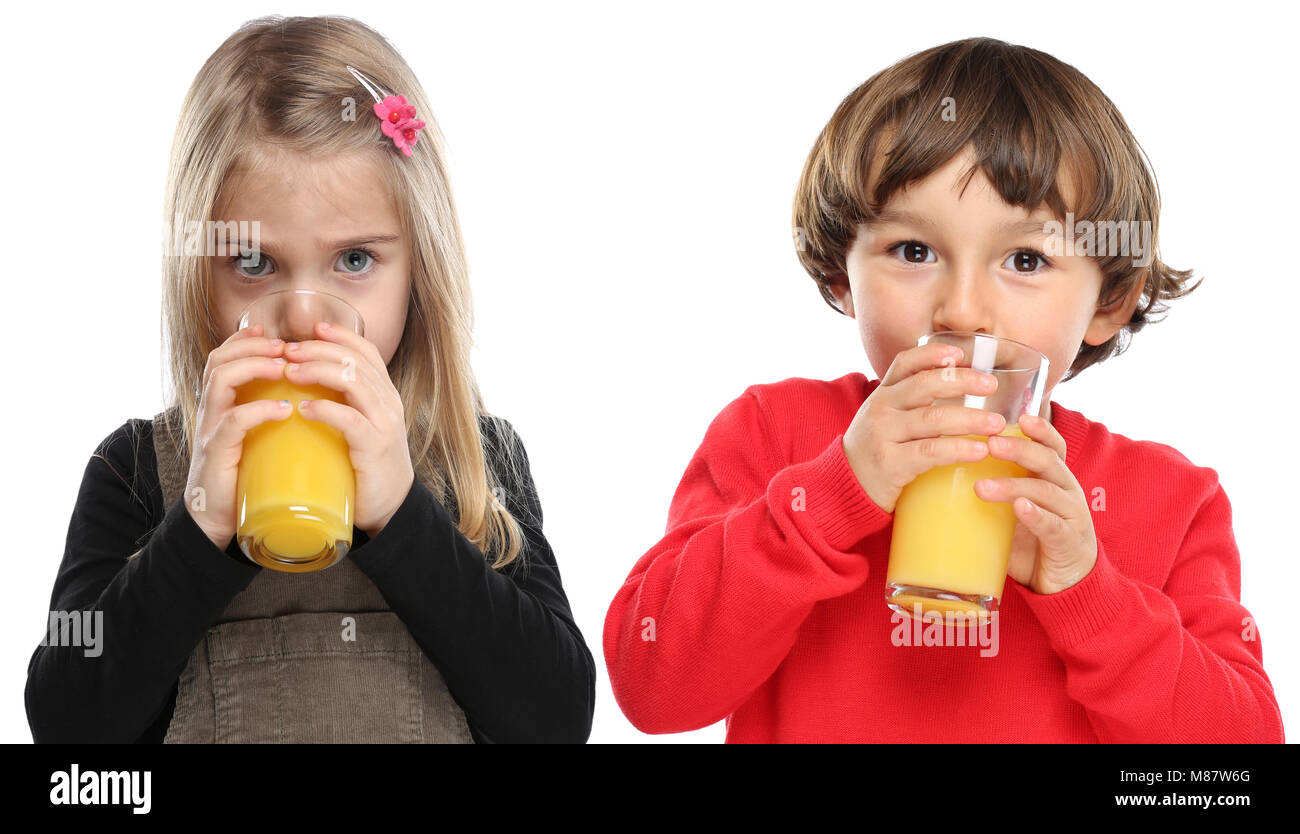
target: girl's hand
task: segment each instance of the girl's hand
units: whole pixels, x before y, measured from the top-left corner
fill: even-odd
[[[264,422],[288,417],[292,410],[275,400],[261,400],[235,405],[236,387],[255,379],[279,379],[283,374],[282,341],[262,338],[263,326],[259,323],[234,333],[221,345],[210,352],[203,376],[203,384],[190,458],[190,466],[184,497],[185,509],[219,549],[226,550],[237,531],[235,492],[244,438],[249,430]]]
[[[1017,519],[1008,571],[1010,577],[1038,594],[1054,594],[1069,588],[1087,576],[1096,562],[1098,549],[1093,523],[1085,492],[1065,463],[1067,447],[1063,438],[1047,420],[1027,414],[1020,417],[1019,425],[1026,438],[1003,436],[989,437],[988,445],[991,457],[1015,462],[1038,477],[981,479],[975,483],[976,495],[986,501],[1012,502]]]
[[[299,411],[304,418],[319,421],[341,431],[350,448],[350,457],[356,476],[355,525],[373,539],[382,530],[405,499],[415,479],[410,459],[403,404],[377,348],[362,336],[350,330],[318,321],[314,327],[319,339],[287,344],[284,376],[295,385],[319,384],[345,393],[348,405],[328,400],[300,400]]]

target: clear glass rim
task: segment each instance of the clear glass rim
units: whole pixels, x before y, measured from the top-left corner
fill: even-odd
[[[262,302],[269,297],[288,294],[307,294],[326,297],[335,300],[353,313],[364,332],[364,320],[359,310],[341,297],[325,291],[306,288],[292,288],[288,289],[274,290],[262,295],[252,301],[242,309],[238,315],[236,325],[238,329],[242,329],[242,324],[252,307]]]
[[[1016,345],[1041,358],[1039,367],[993,369],[987,372],[996,374],[1019,373],[1038,371],[1042,369],[1044,365],[1050,361],[1041,351],[1029,345],[1007,337],[969,331],[939,331],[923,335],[918,341],[918,345],[929,343],[924,340],[943,335],[969,336],[974,338],[1005,342]]]

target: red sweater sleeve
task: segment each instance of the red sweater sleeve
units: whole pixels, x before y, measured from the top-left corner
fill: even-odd
[[[713,420],[674,495],[665,537],[639,559],[609,608],[603,632],[604,651],[615,698],[632,724],[646,733],[672,733],[704,728],[730,715],[773,673],[791,649],[800,626],[816,602],[847,593],[861,585],[868,576],[867,558],[853,547],[865,537],[886,528],[892,517],[871,501],[852,472],[843,449],[843,431],[813,459],[782,466],[762,404],[750,388]]]
[[[1090,574],[1070,589],[1053,595],[1023,594],[1067,668],[1067,693],[1085,707],[1100,742],[1282,742],[1283,732],[1278,704],[1262,665],[1262,647],[1253,619],[1240,602],[1240,560],[1231,525],[1231,507],[1224,491],[1218,483],[1192,520],[1163,590],[1124,575],[1111,563],[1099,541],[1098,560]]]

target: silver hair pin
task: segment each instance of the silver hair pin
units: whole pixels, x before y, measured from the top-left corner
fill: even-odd
[[[389,94],[358,70],[349,65],[345,65],[347,70],[369,91],[376,103],[381,103]]]

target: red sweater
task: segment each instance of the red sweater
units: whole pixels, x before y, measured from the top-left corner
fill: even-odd
[[[1002,599],[997,643],[947,645],[891,639],[901,621],[882,601],[893,519],[868,497],[850,468],[842,446],[844,430],[878,382],[854,372],[831,382],[798,378],[750,387],[714,419],[675,492],[664,538],[640,558],[610,606],[604,626],[604,653],[615,698],[630,721],[645,733],[672,733],[702,728],[726,718],[728,742],[1281,742],[1283,729],[1253,619],[1240,603],[1239,554],[1232,531],[1230,504],[1214,469],[1195,466],[1169,445],[1130,439],[1053,402],[1053,425],[1067,442],[1067,465],[1088,495],[1098,542],[1098,560],[1088,576],[1064,592],[1040,596],[1008,577]]]

